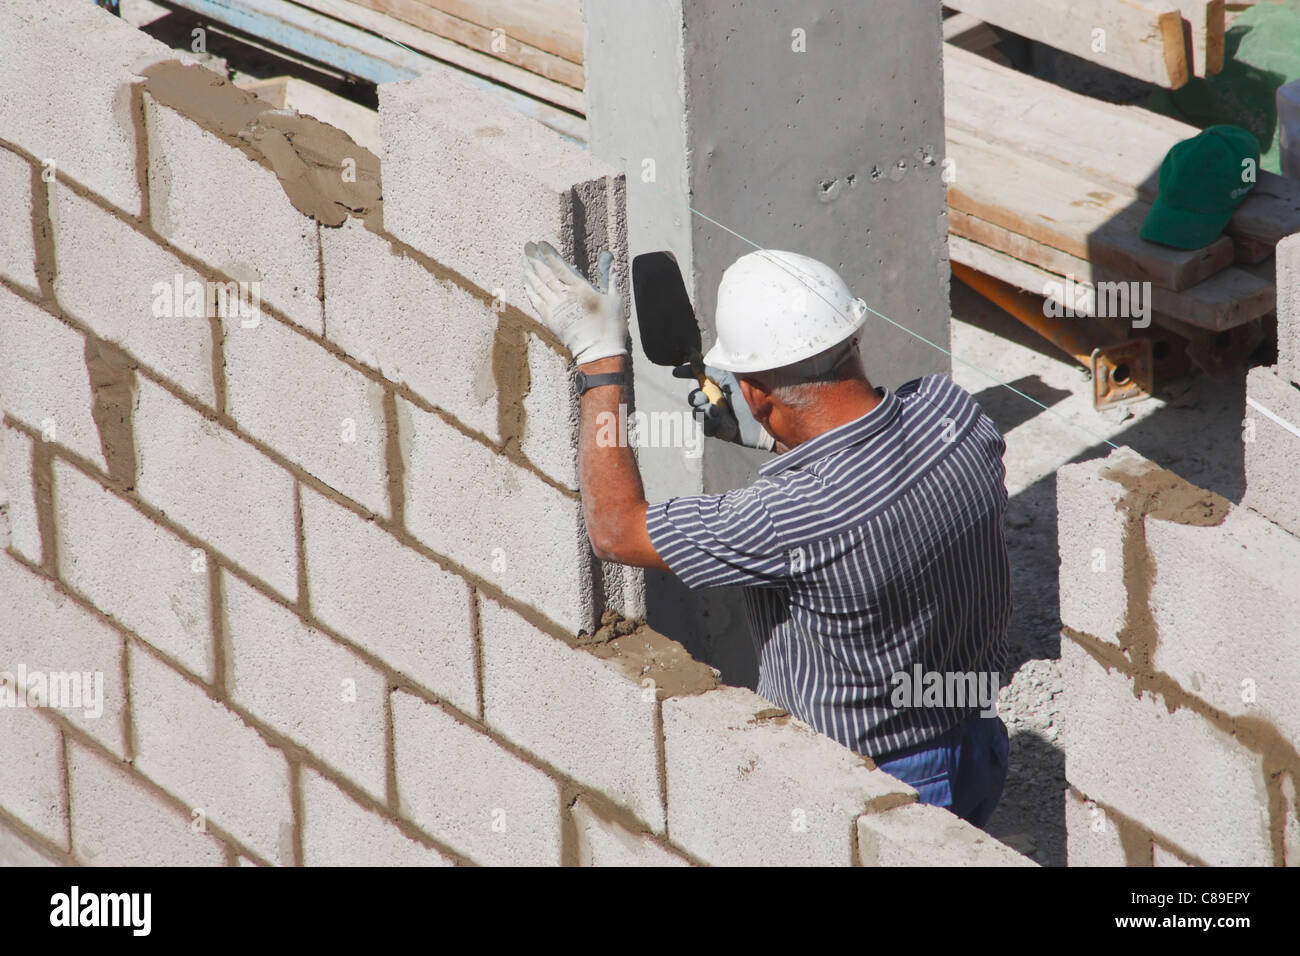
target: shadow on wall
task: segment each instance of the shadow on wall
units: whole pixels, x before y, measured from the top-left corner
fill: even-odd
[[[377,90],[374,85],[313,68],[299,59],[279,55],[271,50],[244,42],[215,29],[212,23],[186,10],[175,10],[137,28],[142,32],[177,50],[192,50],[195,40],[194,31],[202,27],[205,53],[214,62],[206,62],[204,66],[224,73],[233,80],[237,72],[265,78],[280,76],[298,77],[338,95],[344,96],[373,110],[378,108]],[[195,54],[203,61],[204,54]]]

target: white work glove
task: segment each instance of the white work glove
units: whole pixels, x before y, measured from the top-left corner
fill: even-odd
[[[548,243],[526,243],[524,250],[525,258],[524,281],[529,300],[541,320],[572,353],[576,364],[583,364],[610,356],[627,354],[627,325],[623,317],[621,298],[618,293],[609,291],[609,280],[613,257],[607,249],[600,254],[598,266],[598,287],[593,286]]]
[[[734,374],[705,365],[706,375],[717,384],[724,394],[724,401],[718,405],[712,405],[702,390],[697,387],[687,396],[696,420],[702,422],[705,435],[759,450],[775,451],[775,439],[751,414]],[[690,364],[674,367],[673,376],[694,380],[695,376]]]

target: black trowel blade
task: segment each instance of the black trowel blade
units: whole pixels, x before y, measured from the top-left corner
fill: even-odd
[[[632,262],[633,287],[642,346],[649,360],[657,366],[678,366],[698,359],[701,349],[701,334],[677,263],[671,252],[661,251],[637,255]]]

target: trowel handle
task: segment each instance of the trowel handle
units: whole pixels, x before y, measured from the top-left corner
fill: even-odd
[[[725,397],[721,389],[704,371],[702,366],[695,366],[693,370],[700,388],[705,395],[711,405],[717,406],[725,402]]]

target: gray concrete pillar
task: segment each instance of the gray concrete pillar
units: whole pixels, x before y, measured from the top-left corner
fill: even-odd
[[[946,200],[941,176],[944,143],[940,3],[862,0],[849,4],[812,0],[797,4],[743,0],[588,0],[584,4],[590,147],[596,155],[626,171],[630,254],[669,248],[680,262],[709,347],[717,285],[726,266],[754,247],[703,217],[708,217],[759,245],[811,255],[832,265],[870,306],[946,349],[949,320]],[[758,671],[738,593],[690,593],[675,582],[649,575],[646,598],[652,624],[722,670],[727,681],[752,685]],[[639,455],[650,499],[722,490],[751,482],[763,456],[709,439],[698,458],[681,448],[641,448]],[[871,381],[893,387],[919,375],[950,370],[946,355],[873,316],[861,347]],[[644,411],[681,411],[687,389],[666,370],[650,366],[639,353],[634,360],[637,406]]]

